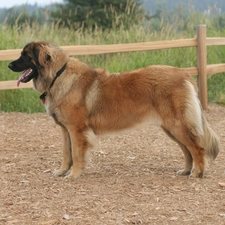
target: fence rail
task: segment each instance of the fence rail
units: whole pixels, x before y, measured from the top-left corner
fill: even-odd
[[[87,55],[104,54],[124,52],[141,51],[145,51],[165,49],[171,48],[192,47],[197,47],[197,61],[196,63],[197,67],[181,68],[185,71],[191,75],[198,75],[198,80],[199,94],[200,100],[204,109],[207,109],[207,76],[218,73],[225,72],[225,64],[215,64],[207,65],[207,46],[212,46],[225,45],[225,38],[206,38],[206,25],[199,25],[197,28],[197,34],[196,38],[190,39],[184,39],[161,41],[147,42],[137,43],[121,44],[101,45],[67,46],[61,46],[61,48],[68,52],[69,55]],[[8,60],[12,60],[16,59],[20,55],[21,49],[12,50],[0,50],[0,61]],[[16,81],[2,81],[0,84],[0,90],[14,89],[23,88],[32,88],[32,82],[27,83],[23,83],[20,87],[16,87]]]

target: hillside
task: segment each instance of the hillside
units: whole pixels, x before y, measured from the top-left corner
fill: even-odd
[[[218,14],[219,13],[225,12],[225,1],[223,0],[206,0],[202,1],[196,0],[161,0],[163,1],[155,0],[142,0],[143,4],[144,2],[145,7],[148,12],[153,12],[159,7],[163,6],[167,8],[169,10],[174,10],[178,4],[184,5],[186,7],[193,7],[196,11],[201,12],[205,12],[209,10],[213,11],[214,10],[218,10]]]

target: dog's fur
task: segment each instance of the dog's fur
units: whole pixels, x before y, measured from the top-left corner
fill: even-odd
[[[10,63],[9,68],[14,71],[21,71],[32,68],[32,72],[21,77],[19,82],[26,82],[33,79],[34,88],[38,91],[46,93],[45,102],[45,106],[48,114],[52,116],[57,124],[61,125],[63,136],[63,162],[60,169],[53,173],[58,176],[65,176],[71,178],[77,178],[81,173],[85,166],[85,155],[88,149],[94,145],[94,137],[101,134],[112,133],[131,128],[141,123],[149,121],[160,126],[170,138],[177,142],[183,152],[185,161],[184,169],[177,173],[181,175],[189,175],[193,177],[203,177],[207,155],[211,158],[215,159],[219,151],[219,141],[217,136],[208,124],[204,116],[198,97],[198,90],[192,77],[180,69],[169,66],[152,66],[118,74],[109,74],[105,70],[91,67],[77,59],[68,56],[62,49],[47,42],[33,42],[26,45],[21,54],[20,58]],[[62,73],[55,81],[54,85],[50,88],[53,79],[66,62],[67,64],[65,69]]]

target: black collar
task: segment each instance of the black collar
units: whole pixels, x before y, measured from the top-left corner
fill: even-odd
[[[66,67],[67,63],[67,61],[63,66],[56,74],[56,75],[52,81],[49,87],[49,91],[51,89],[55,82],[58,77],[62,74]],[[47,92],[45,92],[41,94],[40,99],[41,99],[43,104],[45,103],[45,98],[47,94]]]

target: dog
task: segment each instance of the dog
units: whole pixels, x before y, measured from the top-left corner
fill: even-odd
[[[184,155],[184,168],[176,173],[180,175],[189,175],[190,177],[203,178],[206,167],[207,158],[215,159],[219,151],[219,140],[217,135],[211,128],[205,118],[198,96],[198,90],[193,77],[176,67],[160,65],[153,65],[127,72],[122,72],[119,74],[111,74],[100,68],[94,68],[75,58],[71,57],[59,47],[45,41],[38,42],[31,42],[24,47],[19,58],[8,65],[11,70],[15,72],[23,72],[18,79],[17,85],[33,80],[33,86],[38,92],[42,93],[41,98],[47,112],[62,129],[63,143],[63,161],[60,168],[54,172],[54,176],[64,176],[67,178],[78,178],[85,167],[85,157],[87,150],[95,145],[97,135],[114,133],[132,128],[140,124],[148,122],[159,125],[167,135],[179,145]]]

